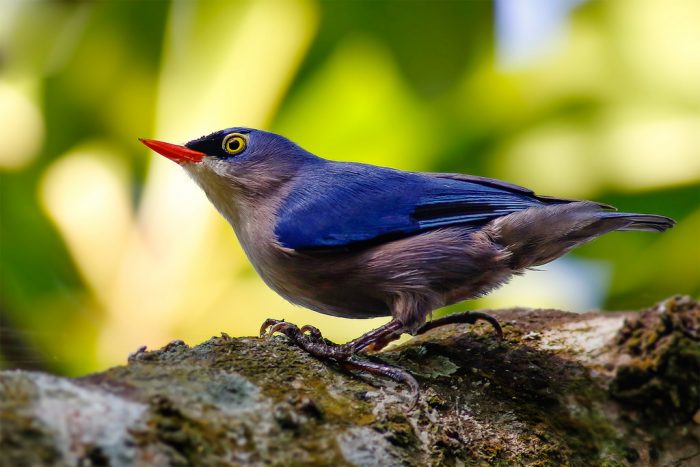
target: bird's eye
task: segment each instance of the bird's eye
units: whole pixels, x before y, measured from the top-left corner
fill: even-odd
[[[227,135],[223,141],[222,147],[227,153],[231,155],[235,155],[240,153],[246,149],[247,143],[246,139],[243,134],[237,133],[233,133],[228,135]]]

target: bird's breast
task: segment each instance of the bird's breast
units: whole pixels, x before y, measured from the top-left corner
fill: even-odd
[[[289,279],[292,275],[293,261],[292,257],[293,252],[281,246],[277,240],[274,231],[274,212],[266,207],[262,207],[258,209],[240,212],[239,222],[231,222],[241,245],[252,266],[269,287],[290,301],[296,302],[294,299],[298,292]]]

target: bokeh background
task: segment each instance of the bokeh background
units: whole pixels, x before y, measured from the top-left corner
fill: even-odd
[[[231,230],[179,167],[140,146],[137,136],[181,142],[236,124],[280,132],[313,152],[332,159],[360,161],[412,170],[465,172],[505,179],[550,195],[595,199],[631,211],[659,213],[677,218],[678,226],[665,234],[617,233],[601,238],[566,257],[516,280],[488,297],[453,309],[523,305],[537,307],[636,309],[675,293],[700,295],[700,2],[693,0],[618,0],[614,1],[524,0],[445,2],[239,1],[1,1],[0,6],[0,271],[2,275],[0,365],[77,375],[122,362],[139,346],[157,347],[174,338],[194,344],[223,330],[232,335],[253,335],[267,316],[316,325],[330,338],[343,342],[385,321],[330,318],[291,306],[265,287],[248,263]]]

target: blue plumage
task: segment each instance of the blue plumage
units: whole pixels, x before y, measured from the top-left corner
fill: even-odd
[[[297,181],[280,207],[275,232],[281,244],[288,248],[300,250],[309,249],[346,248],[400,238],[437,228],[457,225],[475,229],[498,217],[531,207],[542,205],[542,201],[529,191],[493,180],[466,177],[456,179],[427,174],[407,172],[362,164],[333,162],[321,160],[305,171],[305,178]]]

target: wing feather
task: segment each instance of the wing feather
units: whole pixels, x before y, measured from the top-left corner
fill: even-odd
[[[346,249],[384,242],[443,227],[458,226],[476,229],[498,217],[545,203],[528,189],[495,180],[456,174],[436,174],[405,172],[386,168],[349,163],[328,162],[322,165],[310,168],[299,177],[279,208],[275,232],[280,243],[285,247],[297,250],[326,249]],[[553,198],[552,202],[564,202]]]

